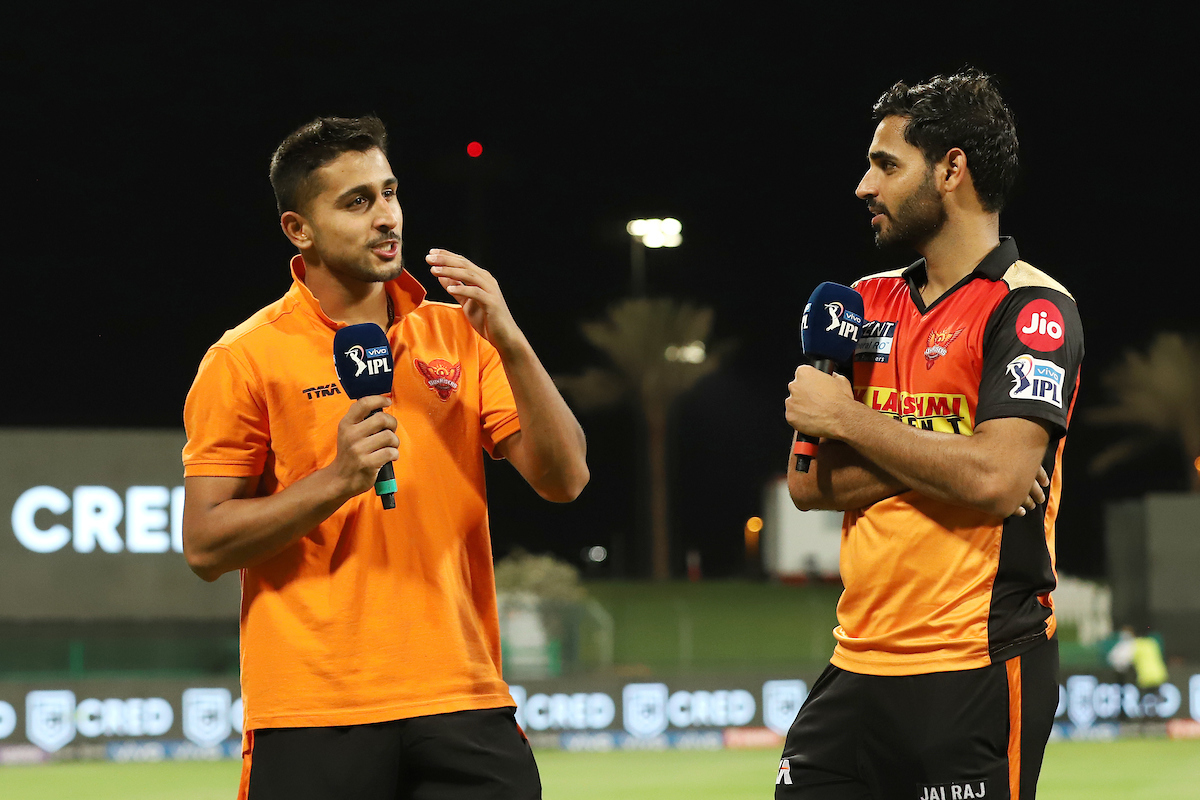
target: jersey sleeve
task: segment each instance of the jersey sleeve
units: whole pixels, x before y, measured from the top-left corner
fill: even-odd
[[[983,365],[975,424],[990,419],[1008,417],[1036,418],[1051,423],[1056,438],[1065,435],[1078,382],[1079,371],[1084,352],[1083,330],[1076,305],[1068,295],[1048,287],[1022,287],[1009,292],[993,312],[985,328],[983,343]]]
[[[497,443],[521,429],[513,394],[498,352],[487,340],[478,336],[481,396],[480,421],[484,447],[492,458],[496,457],[494,450]]]
[[[267,414],[257,379],[243,363],[225,346],[216,345],[206,353],[185,402],[184,419],[187,441],[183,453],[185,477],[251,477],[262,473],[269,449],[270,433]]]

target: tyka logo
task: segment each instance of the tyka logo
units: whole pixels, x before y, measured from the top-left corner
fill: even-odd
[[[356,364],[356,371],[354,377],[360,377],[365,370],[369,375],[375,375],[381,372],[391,372],[388,355],[390,355],[386,347],[380,346],[366,350],[360,345],[354,345],[344,354]]]
[[[342,393],[337,383],[331,383],[324,385],[309,387],[301,390],[310,401],[316,398],[337,395]]]
[[[853,312],[846,309],[840,301],[832,301],[824,306],[830,318],[830,323],[826,326],[825,331],[836,331],[839,337],[857,340],[859,329],[863,322],[862,318]]]
[[[1042,352],[1050,352],[1058,349],[1064,344],[1065,326],[1063,315],[1054,303],[1045,299],[1038,299],[1027,303],[1017,315],[1016,333],[1021,342],[1029,347]]]
[[[784,784],[785,785],[794,785],[790,773],[790,760],[784,757],[780,762],[777,776],[776,785]]]
[[[68,690],[53,690],[49,691],[33,691],[28,694],[26,700],[26,734],[29,741],[48,752],[56,752],[74,739],[76,733],[75,722],[76,699],[74,693]]]
[[[1034,399],[1049,403],[1059,408],[1063,407],[1063,388],[1065,371],[1053,362],[1035,358],[1028,354],[1021,354],[1007,365],[1007,373],[1015,383],[1010,392],[1010,397],[1017,399]]]
[[[419,359],[414,359],[414,365],[425,381],[427,386],[444,402],[448,400],[451,394],[459,388],[459,380],[462,374],[461,362],[452,365],[444,359],[433,359],[429,362],[425,362]]]
[[[936,331],[931,331],[927,339],[927,347],[924,352],[927,370],[931,369],[937,359],[947,354],[949,346],[960,336],[964,329],[960,327],[956,330],[945,329]]]

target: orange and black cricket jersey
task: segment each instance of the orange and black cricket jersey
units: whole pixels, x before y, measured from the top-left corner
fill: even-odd
[[[870,407],[915,427],[968,437],[979,424],[994,418],[1021,417],[1046,421],[1054,431],[1042,462],[1051,480],[1046,502],[1024,516],[1000,517],[944,503],[912,490],[845,514],[840,563],[845,590],[839,602],[834,665],[847,671],[880,675],[907,675],[978,668],[1019,655],[1053,635],[1056,626],[1049,594],[1055,586],[1054,527],[1062,484],[1061,459],[1083,355],[1083,333],[1075,303],[1063,286],[1020,259],[1015,242],[1006,236],[967,277],[927,308],[918,293],[926,278],[924,259],[905,269],[865,277],[854,284],[865,300],[865,322],[854,357],[853,378],[855,397]]]

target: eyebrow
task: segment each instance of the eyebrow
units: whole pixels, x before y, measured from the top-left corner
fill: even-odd
[[[335,199],[334,203],[340,203],[358,194],[366,194],[372,191],[372,187],[368,184],[361,184],[351,188],[344,192]],[[386,188],[398,185],[397,179],[393,176],[383,180],[383,186]]]
[[[877,150],[869,152],[868,156],[869,160],[876,161],[887,159],[895,161],[899,161],[899,159],[896,155],[884,150]]]

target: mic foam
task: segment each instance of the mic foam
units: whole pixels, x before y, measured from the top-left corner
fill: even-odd
[[[393,358],[389,343],[383,330],[376,323],[363,323],[348,326],[337,331],[334,338],[334,357],[337,374],[343,389],[351,399],[391,393],[393,384]]]
[[[861,295],[854,289],[837,283],[823,282],[814,290],[805,308],[801,324],[801,341],[805,355],[815,359],[828,359],[836,363],[848,361],[853,355],[863,323],[864,303]]]

